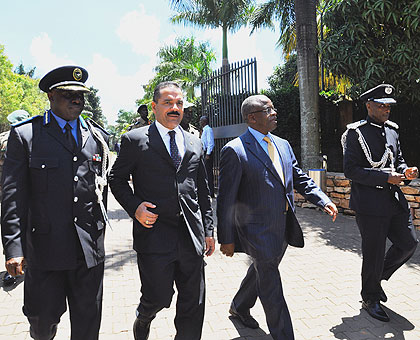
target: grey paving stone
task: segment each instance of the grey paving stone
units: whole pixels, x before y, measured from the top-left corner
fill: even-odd
[[[286,298],[294,324],[296,340],[327,340],[331,339],[366,340],[380,339],[409,340],[420,339],[420,304],[418,299],[420,276],[420,250],[418,249],[408,264],[403,266],[388,282],[382,282],[389,299],[385,305],[392,321],[386,324],[373,319],[361,309],[360,286],[361,252],[360,239],[354,217],[340,215],[334,224],[327,215],[315,209],[298,209],[298,217],[304,230],[306,246],[301,249],[289,247],[280,268]],[[110,194],[109,199],[109,213],[113,228],[106,233],[106,253],[103,312],[100,340],[122,340],[133,339],[132,330],[136,307],[140,296],[140,284],[135,253],[132,249],[132,222]],[[257,330],[248,329],[235,319],[229,317],[229,305],[250,263],[249,258],[243,254],[237,254],[232,258],[224,257],[218,249],[214,255],[206,259],[206,270],[207,292],[205,321],[202,340],[271,340],[266,323],[263,309],[259,301],[251,311],[262,327]],[[0,340],[29,340],[28,323],[21,310],[23,298],[23,284],[22,279],[12,288],[0,287]],[[175,294],[170,308],[160,312],[152,324],[150,340],[166,340],[174,338]],[[68,312],[61,317],[56,340],[68,340],[70,331]],[[4,272],[4,263],[0,263],[0,278]]]

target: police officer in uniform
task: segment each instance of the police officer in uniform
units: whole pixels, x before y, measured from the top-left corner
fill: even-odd
[[[147,105],[143,104],[142,105],[141,104],[137,110],[138,114],[139,112],[140,117],[138,117],[133,125],[129,126],[128,131],[145,126],[150,125],[150,122],[148,118],[148,110]]]
[[[85,103],[84,94],[90,90],[84,85],[89,73],[79,66],[65,66],[53,70],[43,77],[39,84],[40,89],[47,93],[51,110],[13,126],[8,141],[2,179],[3,186],[1,230],[7,270],[13,277],[25,273],[23,312],[29,320],[31,337],[37,340],[50,340],[54,338],[60,318],[69,305],[72,340],[98,340],[101,316],[104,261],[104,233],[107,220],[103,198],[109,151],[103,133],[80,116]]]
[[[386,280],[414,254],[418,242],[412,221],[407,200],[399,187],[401,182],[412,180],[418,177],[418,169],[414,167],[408,167],[402,155],[397,124],[388,120],[392,104],[396,103],[393,95],[395,91],[394,86],[387,84],[381,84],[363,93],[360,99],[365,102],[368,113],[367,119],[350,124],[342,137],[344,157],[344,173],[346,177],[352,180],[350,206],[356,213],[356,220],[362,239],[362,253],[363,257],[362,272],[362,287],[361,294],[363,301],[362,306],[373,318],[383,321],[389,321],[389,317],[379,302],[387,302],[387,297],[381,286],[381,280]],[[391,242],[391,246],[386,252],[386,241],[387,237]]]

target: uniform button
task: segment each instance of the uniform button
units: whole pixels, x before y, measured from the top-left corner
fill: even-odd
[[[43,169],[46,167],[45,164],[42,164],[41,167]]]
[[[74,222],[77,222],[78,218],[76,217],[74,217]]]
[[[36,229],[34,228],[32,228],[32,232],[35,232]]]
[[[78,160],[77,156],[74,156],[73,159],[74,163],[75,162]]]
[[[79,178],[77,177],[79,176],[74,176],[74,181],[77,182]]]
[[[385,136],[385,134],[386,133],[382,132],[382,136]]]
[[[74,202],[77,202],[78,201],[78,197],[74,197]]]

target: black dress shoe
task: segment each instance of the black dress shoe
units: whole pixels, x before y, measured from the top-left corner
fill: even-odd
[[[385,302],[387,302],[388,299],[387,296],[382,288],[381,287],[380,300],[380,301]]]
[[[3,278],[3,286],[9,286],[13,285],[16,281],[16,278],[12,276],[8,273],[6,273]]]
[[[150,327],[151,321],[146,321],[139,318],[136,318],[136,319],[133,326],[134,339],[137,340],[147,340],[149,336],[150,331]]]
[[[245,314],[242,314],[236,311],[236,310],[232,305],[229,310],[229,312],[233,317],[237,318],[241,321],[243,325],[249,328],[255,329],[259,328],[259,324],[258,323],[249,313]]]
[[[368,302],[363,301],[362,306],[362,308],[366,310],[370,316],[371,316],[376,319],[385,322],[391,321],[389,317],[379,302],[380,301],[366,301]]]

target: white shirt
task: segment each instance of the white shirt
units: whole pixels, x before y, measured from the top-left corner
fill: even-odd
[[[203,127],[203,130],[201,138],[202,144],[205,151],[207,155],[210,155],[212,153],[214,146],[214,137],[212,128],[208,125],[207,125]]]
[[[172,131],[176,132],[175,136],[175,140],[181,159],[184,157],[185,153],[185,144],[183,132],[179,126],[178,126]],[[160,123],[159,123],[156,119],[155,124],[169,154],[170,156],[170,135],[168,134],[171,130],[165,127]]]

